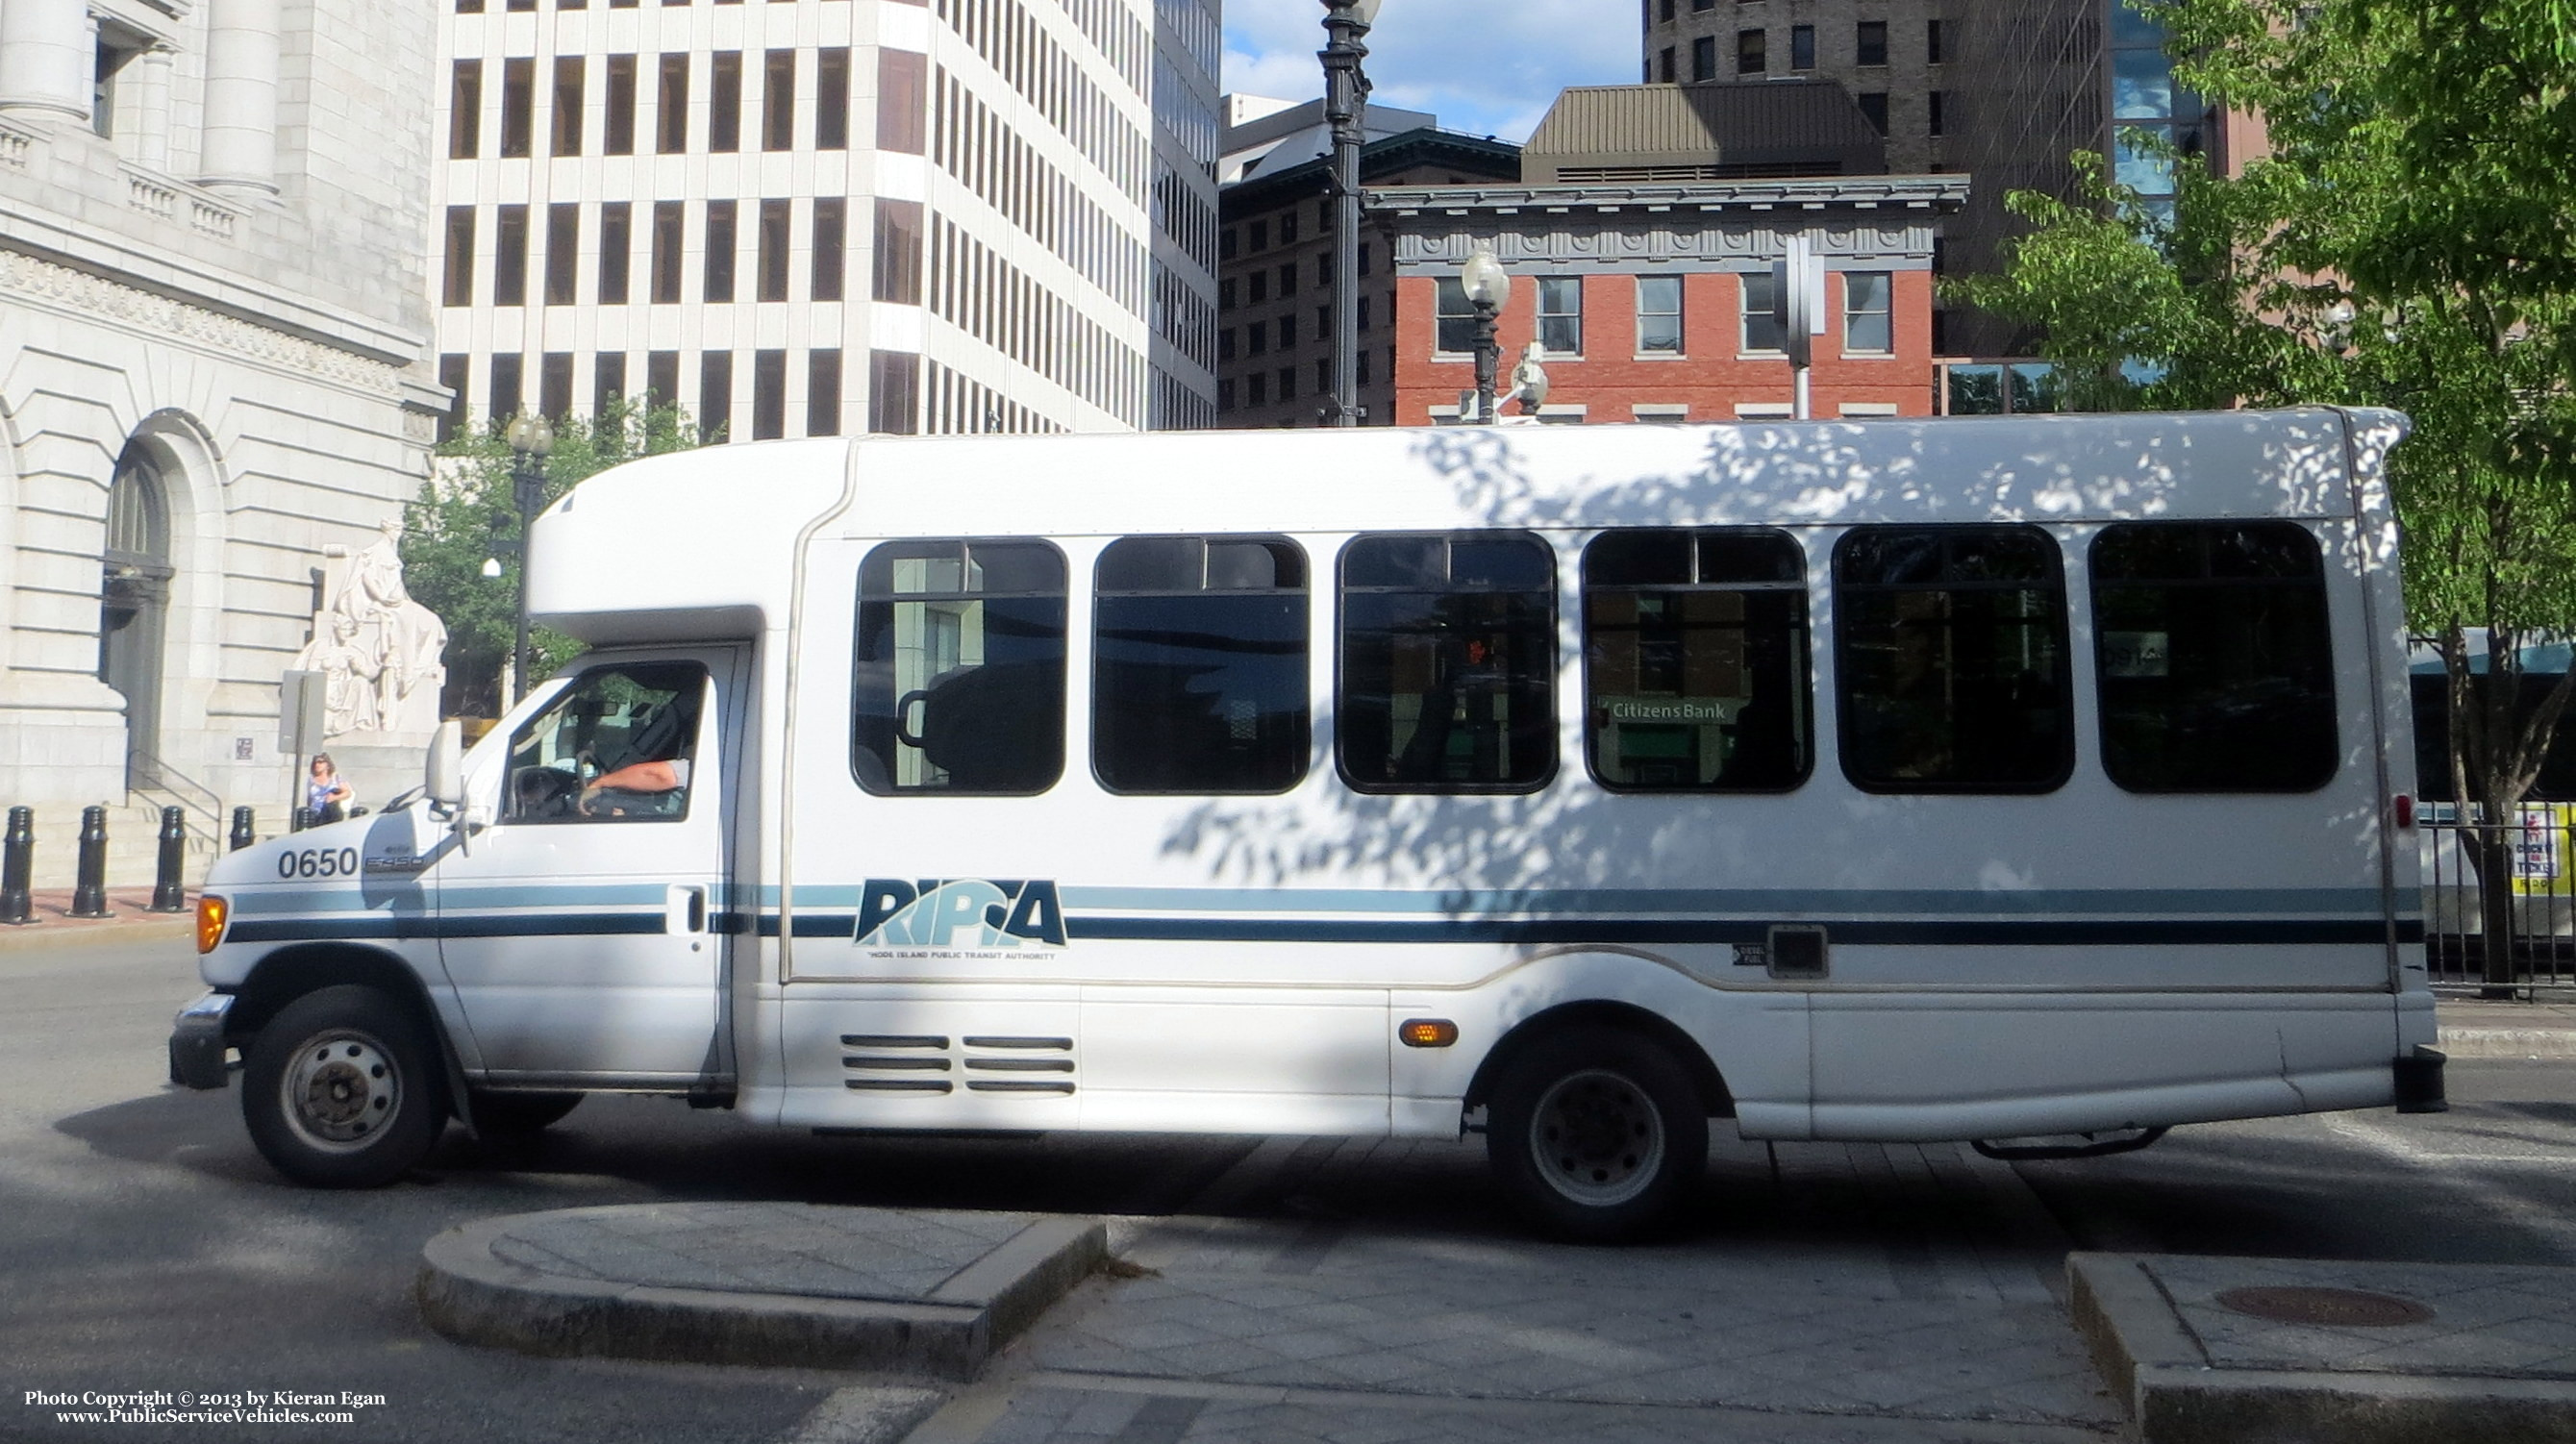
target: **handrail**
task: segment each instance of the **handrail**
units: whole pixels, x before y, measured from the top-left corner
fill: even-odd
[[[211,833],[220,837],[224,823],[222,799],[214,792],[152,753],[138,750],[130,754],[128,791],[157,791],[176,798],[182,805],[204,818]]]

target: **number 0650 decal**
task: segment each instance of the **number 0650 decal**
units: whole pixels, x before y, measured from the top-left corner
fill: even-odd
[[[282,852],[279,858],[278,870],[280,878],[307,878],[355,875],[359,872],[358,854],[354,848],[335,849],[307,849]]]

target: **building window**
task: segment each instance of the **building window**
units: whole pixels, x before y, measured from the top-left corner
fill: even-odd
[[[1298,288],[1298,267],[1293,261],[1278,266],[1278,295],[1284,298],[1296,295]],[[1289,222],[1283,217],[1283,230]]]
[[[2337,745],[2332,655],[2319,544],[2305,529],[2287,522],[2120,523],[2105,527],[2090,547],[2103,770],[2129,792],[2304,792],[2323,786],[2337,771]]]
[[[1370,349],[1360,349],[1355,352],[1355,362],[1354,383],[1358,386],[1366,386],[1371,384],[1371,361],[1373,353]],[[1318,391],[1325,389],[1323,385],[1319,384]]]
[[[1237,232],[1232,228],[1226,228],[1219,233],[1219,259],[1233,259],[1237,254]]]
[[[519,415],[523,406],[523,358],[517,353],[495,354],[491,359],[487,415],[491,421],[498,423]]]
[[[1297,395],[1296,380],[1296,372],[1294,366],[1286,366],[1278,369],[1277,375],[1278,391],[1278,400],[1283,402],[1293,399]]]
[[[1297,342],[1297,317],[1293,314],[1287,314],[1277,318],[1277,343],[1280,349],[1286,350],[1295,346]]]
[[[545,271],[545,303],[549,305],[577,304],[577,277],[579,254],[580,204],[571,202],[548,204]],[[549,410],[549,416],[561,413]]]
[[[1346,547],[1341,558],[1341,629],[1335,753],[1345,782],[1362,792],[1528,791],[1543,786],[1555,770],[1554,558],[1546,542],[1528,533],[1359,536]]]
[[[1257,321],[1249,324],[1246,328],[1247,354],[1255,356],[1267,354],[1268,328],[1267,322]]]
[[[1676,9],[1675,0],[1658,0],[1657,10],[1659,22],[1669,24],[1674,22]]]
[[[1656,78],[1663,83],[1675,83],[1675,47],[1667,46],[1660,49],[1658,60],[1658,73]]]
[[[680,363],[678,351],[652,351],[647,354],[646,396],[648,406],[664,406],[675,405],[680,401],[679,388]]]
[[[528,207],[523,204],[500,205],[496,211],[493,304],[503,306],[525,305],[529,236]]]
[[[1246,378],[1246,405],[1255,407],[1266,405],[1268,400],[1267,388],[1268,372],[1254,372]]]
[[[574,356],[566,352],[549,352],[541,357],[540,399],[539,413],[547,418],[561,419],[571,411],[572,402]]]
[[[440,357],[438,369],[439,384],[452,393],[448,410],[440,416],[437,426],[436,441],[442,445],[464,430],[469,418],[470,355],[449,352]]]
[[[1356,261],[1357,276],[1366,277],[1372,274],[1372,250],[1369,243],[1363,242],[1357,246]]]
[[[533,60],[522,58],[504,60],[499,153],[502,158],[525,158],[531,154],[533,119]]]
[[[882,434],[909,435],[918,433],[918,402],[921,359],[919,353],[872,349],[870,356],[869,430]]]
[[[1569,277],[1537,279],[1537,337],[1549,357],[1575,357],[1582,355],[1581,279]]]
[[[796,52],[791,49],[768,50],[764,56],[763,97],[763,150],[784,151],[794,148],[794,131]]]
[[[1867,527],[1844,534],[1833,558],[1841,759],[1852,783],[1873,792],[2031,793],[2053,791],[2070,775],[2073,758],[2064,589],[2056,541],[2036,526]]]
[[[1942,20],[1932,19],[1926,22],[1926,63],[1935,64],[1944,63],[1943,37]]]
[[[1763,74],[1767,68],[1767,36],[1765,31],[1759,29],[1741,30],[1737,33],[1737,74]]]
[[[1816,46],[1815,27],[1810,24],[1792,26],[1790,68],[1794,71],[1804,71],[1814,69],[1816,65]]]
[[[671,53],[660,56],[656,122],[657,126],[657,152],[663,154],[681,154],[687,150],[689,69],[690,57],[684,53]]]
[[[1886,21],[1859,21],[1856,27],[1856,64],[1865,67],[1883,67],[1888,63],[1887,26]]]
[[[1845,295],[1845,350],[1851,352],[1892,353],[1891,272],[1843,272]]]
[[[1809,774],[1813,734],[1805,557],[1795,539],[1780,531],[1622,529],[1605,532],[1587,546],[1582,560],[1587,734],[1591,769],[1603,785],[1617,789],[1771,793],[1796,788]]]
[[[1637,309],[1637,350],[1642,353],[1680,354],[1683,349],[1682,314],[1682,278],[1675,276],[1639,277],[1636,283]]]
[[[708,104],[707,149],[714,153],[731,153],[740,150],[742,83],[742,56],[740,52],[720,52],[712,55]]]
[[[469,206],[452,206],[447,209],[444,247],[442,301],[447,306],[467,306],[473,303],[473,273],[475,260],[476,208]]]
[[[724,351],[702,352],[698,416],[701,441],[710,444],[730,439],[729,430],[732,383],[732,354]]]
[[[846,216],[847,201],[843,196],[817,197],[814,203],[809,296],[813,301],[840,301],[844,295]]]
[[[810,437],[827,437],[840,435],[840,398],[842,379],[842,352],[837,349],[817,349],[808,354],[807,416],[805,434]]]
[[[1248,247],[1251,252],[1257,253],[1269,248],[1269,223],[1266,219],[1250,221],[1249,228]]]
[[[736,298],[737,201],[719,200],[708,202],[705,222],[702,282],[702,301],[708,303],[732,303]]]
[[[1372,328],[1372,318],[1371,297],[1357,297],[1355,303],[1355,312],[1356,330],[1365,333]],[[1319,336],[1324,334],[1323,328],[1319,326]]]
[[[620,201],[603,203],[600,214],[598,303],[604,305],[622,305],[628,302],[630,282],[632,203]]]
[[[1217,339],[1217,354],[1220,361],[1234,360],[1236,353],[1236,331],[1232,328],[1224,328],[1219,331]]]
[[[1330,358],[1316,361],[1314,368],[1313,391],[1320,396],[1329,393],[1332,387],[1332,364]],[[1362,360],[1366,353],[1360,353]]]
[[[786,403],[786,352],[779,349],[761,349],[754,352],[753,405],[753,440],[779,439],[783,437]]]
[[[875,204],[875,253],[872,286],[872,299],[893,304],[920,305],[922,292],[924,219],[922,202],[881,198]]]
[[[1453,277],[1438,277],[1436,283],[1435,350],[1447,354],[1472,354],[1475,348],[1476,326],[1475,308],[1466,297],[1462,281]]]
[[[551,155],[576,156],[582,154],[585,105],[585,59],[579,56],[561,56],[555,60],[554,78]]]
[[[1248,300],[1250,304],[1261,304],[1269,299],[1268,283],[1269,277],[1267,270],[1254,270],[1247,276]]]
[[[1217,404],[1220,412],[1229,412],[1235,407],[1235,381],[1230,378],[1221,378],[1217,384]]]
[[[1067,596],[1065,562],[1055,547],[1040,541],[894,541],[872,550],[860,565],[852,749],[855,780],[878,796],[917,793],[1031,795],[1053,787],[1063,771]]]
[[[1883,136],[1887,135],[1889,124],[1888,94],[1884,92],[1857,93],[1853,98],[1864,116],[1878,133]]]
[[[1309,749],[1309,614],[1305,556],[1285,538],[1131,537],[1112,542],[1099,557],[1095,606],[1093,768],[1110,793],[1277,793],[1293,788],[1305,775]]]
[[[635,120],[637,102],[636,57],[632,55],[608,56],[603,125],[603,153],[610,155],[631,155],[634,150]]]
[[[478,60],[456,60],[453,67],[451,91],[450,158],[473,159],[479,155],[480,111],[482,91],[482,62]]]
[[[1945,92],[1935,90],[1927,93],[1927,134],[1937,137],[1945,135]]]
[[[765,302],[782,302],[789,299],[789,275],[791,250],[791,202],[784,199],[764,199],[760,205],[757,243],[758,299]]]
[[[1748,353],[1780,353],[1783,349],[1783,336],[1780,323],[1774,312],[1776,287],[1774,276],[1767,271],[1742,273],[1740,277],[1742,294],[1741,351]]]
[[[848,145],[848,115],[850,100],[850,51],[847,46],[818,50],[815,131],[815,147],[819,150],[845,150]]]
[[[1229,277],[1220,281],[1219,296],[1219,310],[1230,311],[1236,308],[1237,280]]]
[[[626,387],[627,358],[623,353],[611,352],[597,354],[594,359],[594,387],[592,416],[596,418],[607,416],[613,407],[625,397]]]
[[[658,304],[680,303],[682,292],[684,201],[661,201],[654,204],[651,246],[651,301]],[[675,389],[670,398],[677,399]]]

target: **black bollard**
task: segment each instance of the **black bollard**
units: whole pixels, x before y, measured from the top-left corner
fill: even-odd
[[[105,879],[107,844],[106,809],[102,806],[91,806],[83,809],[76,877],[71,916],[78,918],[103,918],[111,916],[105,897]]]
[[[253,808],[242,804],[233,809],[228,844],[229,851],[237,851],[248,848],[256,841]]]
[[[351,819],[368,815],[368,808],[358,805],[354,805],[346,808],[346,816]]]
[[[181,808],[174,806],[162,808],[155,890],[150,911],[168,913],[186,912],[185,892],[182,880],[186,834]]]
[[[314,810],[308,807],[296,807],[292,813],[290,823],[290,832],[300,832],[314,825]]]
[[[33,923],[31,888],[33,838],[31,808],[21,806],[8,809],[5,843],[0,843],[0,924],[23,925]]]

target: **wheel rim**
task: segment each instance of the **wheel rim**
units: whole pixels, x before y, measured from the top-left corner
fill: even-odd
[[[1630,1079],[1608,1070],[1585,1070],[1559,1079],[1539,1098],[1531,1119],[1530,1152],[1540,1175],[1558,1194],[1584,1206],[1605,1207],[1626,1203],[1646,1191],[1661,1170],[1665,1153],[1664,1123],[1652,1100]]]
[[[334,1029],[306,1039],[280,1081],[282,1115],[303,1141],[323,1151],[346,1153],[361,1151],[381,1136],[401,1110],[402,1080],[389,1049],[375,1037],[353,1029]]]

